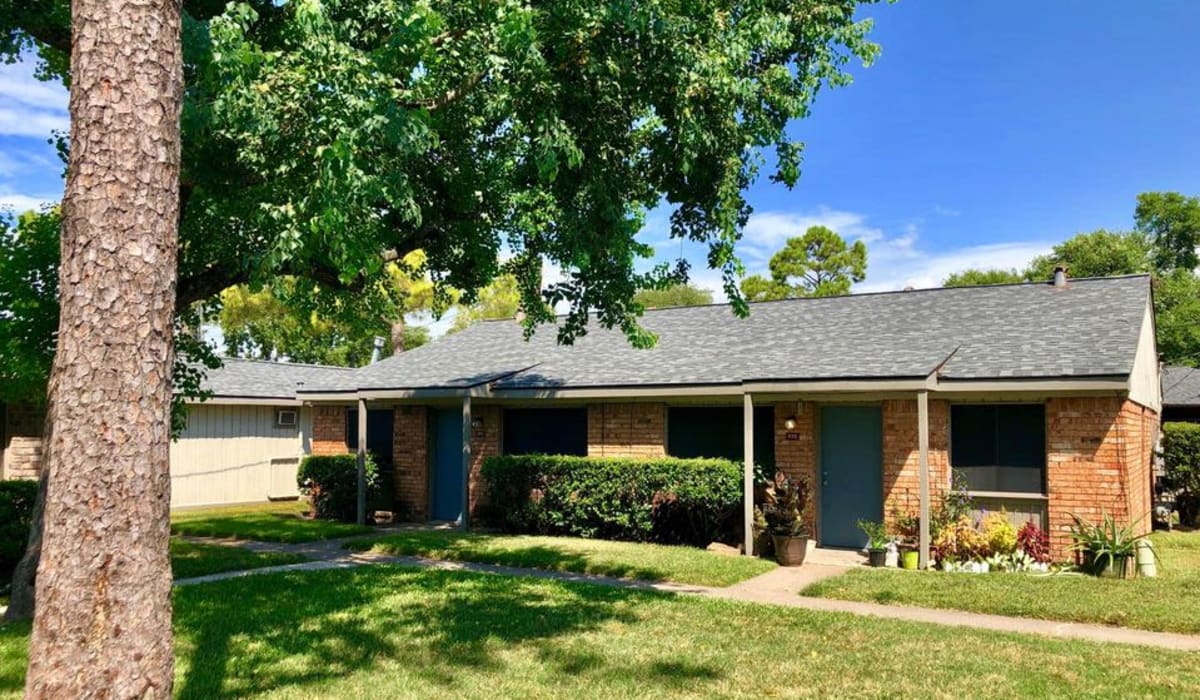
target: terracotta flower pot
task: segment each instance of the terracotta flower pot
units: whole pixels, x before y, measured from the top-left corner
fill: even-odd
[[[775,535],[773,539],[777,562],[782,566],[800,566],[806,557],[808,536],[783,536]]]

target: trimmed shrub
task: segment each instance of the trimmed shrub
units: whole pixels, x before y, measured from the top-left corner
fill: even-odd
[[[596,538],[705,546],[715,540],[732,541],[739,536],[737,513],[742,509],[742,465],[729,460],[664,458],[646,459],[528,455],[516,456],[506,455],[487,458],[482,467],[487,507],[481,510],[480,516],[511,531],[536,534],[554,534]]]
[[[1179,513],[1181,523],[1190,526],[1198,524],[1200,513],[1200,424],[1176,422],[1166,422],[1163,426],[1162,448],[1166,471],[1163,484],[1167,488],[1177,492],[1176,507]]]
[[[357,456],[353,454],[334,455],[310,455],[302,460],[297,475],[298,485],[301,491],[310,497],[316,517],[354,523],[357,513]],[[378,499],[381,490],[380,485],[381,480],[373,457],[368,452],[366,464],[367,499],[369,504]]]
[[[24,552],[28,541],[38,486],[37,481],[21,480],[0,481],[0,590],[7,587],[17,564]]]
[[[1018,542],[1017,531],[1005,511],[1001,510],[997,512],[992,512],[985,515],[980,524],[981,535],[985,544],[981,556],[1002,555],[1012,554],[1016,551]]]

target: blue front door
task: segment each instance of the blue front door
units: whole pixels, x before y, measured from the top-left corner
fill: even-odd
[[[432,469],[432,515],[434,520],[457,521],[461,518],[463,489],[462,472],[462,411],[458,408],[437,410],[434,425],[434,451]]]
[[[883,518],[882,483],[882,410],[876,406],[826,406],[820,410],[820,539],[823,546],[860,548],[865,545],[866,537],[856,525],[860,519],[878,521]]]

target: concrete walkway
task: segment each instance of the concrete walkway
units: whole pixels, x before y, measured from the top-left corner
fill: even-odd
[[[175,581],[180,586],[276,572],[334,569],[384,563],[435,569],[482,573],[691,595],[745,602],[930,624],[1106,643],[1121,643],[1175,650],[1200,652],[1200,635],[1176,634],[1090,624],[1072,623],[940,609],[805,597],[798,593],[814,582],[844,573],[849,566],[814,563],[792,568],[782,567],[726,588],[642,581],[602,576],[475,563],[446,561],[412,556],[392,556],[369,552],[352,552],[343,548],[346,542],[360,537],[290,545],[286,544],[201,538],[185,538],[193,541],[232,544],[260,552],[289,552],[309,557],[312,561],[286,565],[220,573]]]

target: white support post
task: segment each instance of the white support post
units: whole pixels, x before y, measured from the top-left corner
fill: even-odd
[[[470,488],[472,420],[471,407],[471,399],[468,395],[463,397],[462,410],[462,459],[461,466],[462,488],[462,499],[460,521],[460,528],[465,532],[469,526]]]
[[[743,472],[744,528],[744,546],[743,551],[746,556],[754,556],[754,535],[753,531],[754,517],[754,408],[751,394],[747,393],[743,397],[744,423],[744,468]]]
[[[359,399],[357,405],[357,497],[356,522],[360,525],[366,525],[366,465],[367,443],[367,412],[365,400]]]
[[[920,523],[919,540],[919,546],[920,568],[926,568],[930,567],[930,495],[928,391],[920,391],[917,396],[918,412],[919,454],[919,519]]]

